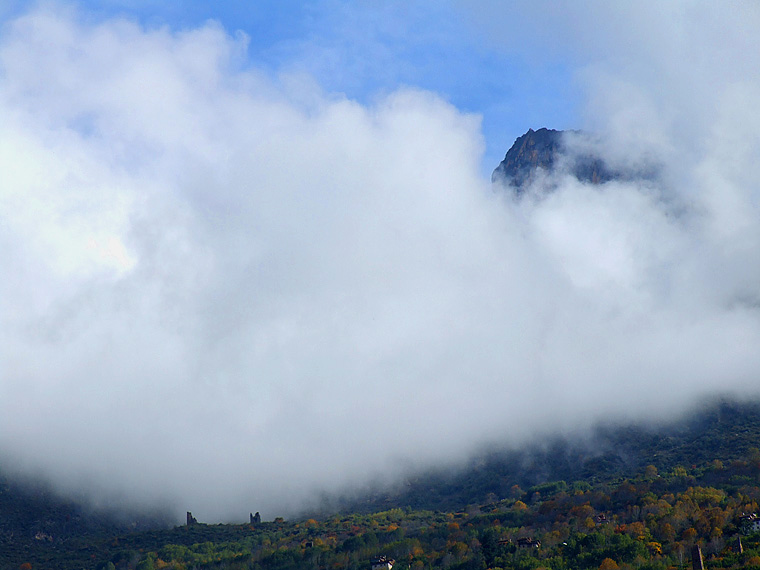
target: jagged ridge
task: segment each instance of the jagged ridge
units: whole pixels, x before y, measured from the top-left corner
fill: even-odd
[[[565,131],[543,128],[536,131],[529,129],[527,133],[517,138],[505,157],[492,174],[492,182],[506,184],[512,187],[517,194],[521,193],[534,181],[539,170],[554,172],[559,167],[565,168],[580,181],[595,184],[600,184],[621,177],[620,173],[614,172],[607,166],[602,158],[589,154],[573,154],[568,151]]]

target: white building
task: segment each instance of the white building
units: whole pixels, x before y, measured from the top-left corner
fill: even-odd
[[[391,570],[395,561],[385,556],[379,556],[371,560],[371,570]]]

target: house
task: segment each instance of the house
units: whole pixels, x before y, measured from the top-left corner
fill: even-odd
[[[739,518],[739,527],[744,534],[760,531],[760,517],[755,512],[750,514],[742,514]]]
[[[525,537],[517,539],[517,546],[520,548],[540,548],[541,544],[540,540],[532,538]]]
[[[371,570],[391,570],[396,560],[391,559],[386,556],[380,556],[371,559]]]

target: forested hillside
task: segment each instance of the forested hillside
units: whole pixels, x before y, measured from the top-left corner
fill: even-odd
[[[196,524],[169,529],[127,533],[114,527],[90,525],[87,533],[66,533],[52,523],[47,527],[20,522],[33,513],[18,513],[14,530],[7,506],[15,504],[7,484],[3,496],[4,543],[0,560],[0,569],[35,568],[79,569],[214,568],[280,570],[293,569],[370,569],[371,558],[385,556],[395,560],[395,570],[434,568],[467,569],[505,568],[536,569],[691,568],[693,546],[700,546],[707,568],[760,568],[760,534],[751,532],[750,514],[760,511],[760,411],[756,405],[724,402],[703,410],[685,421],[654,429],[638,426],[600,428],[592,439],[579,442],[557,440],[548,445],[491,454],[457,475],[425,475],[413,480],[405,493],[378,495],[360,502],[361,512],[355,511],[323,512],[304,519],[237,525]],[[51,501],[40,497],[39,511],[51,513]],[[64,521],[72,513],[60,511]],[[78,525],[86,527],[81,513]],[[388,508],[372,510],[382,503]]]
[[[648,465],[654,465],[659,471],[668,472],[678,466],[705,464],[716,458],[726,462],[745,457],[752,447],[760,447],[760,404],[723,400],[705,405],[674,421],[654,425],[645,423],[600,425],[590,434],[579,435],[575,438],[557,436],[533,441],[517,448],[492,448],[473,458],[468,467],[460,471],[444,470],[429,472],[407,480],[393,492],[369,489],[362,500],[342,503],[345,510],[365,512],[403,506],[436,510],[459,510],[470,504],[482,504],[495,496],[504,497],[515,483],[523,488],[554,481],[610,482],[639,472]]]

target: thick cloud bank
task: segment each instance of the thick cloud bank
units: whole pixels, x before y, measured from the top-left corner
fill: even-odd
[[[558,191],[543,196],[539,188],[519,202],[493,190],[480,174],[481,141],[477,117],[464,115],[432,94],[410,90],[392,93],[367,106],[322,92],[306,77],[269,77],[246,64],[245,41],[213,25],[182,32],[143,29],[124,20],[90,24],[67,12],[40,10],[9,23],[0,40],[0,453],[4,466],[52,477],[65,489],[87,489],[99,497],[127,496],[145,504],[168,501],[178,512],[191,508],[200,520],[241,519],[254,509],[268,517],[289,512],[320,491],[332,491],[418,466],[463,457],[484,441],[511,441],[537,431],[571,428],[614,416],[655,418],[680,411],[706,393],[760,393],[760,119],[757,77],[716,86],[696,139],[682,137],[661,115],[673,110],[642,83],[637,101],[622,97],[620,80],[594,83],[607,71],[588,70],[610,161],[658,161],[660,178],[593,187],[560,177]],[[623,130],[625,110],[639,115]]]

